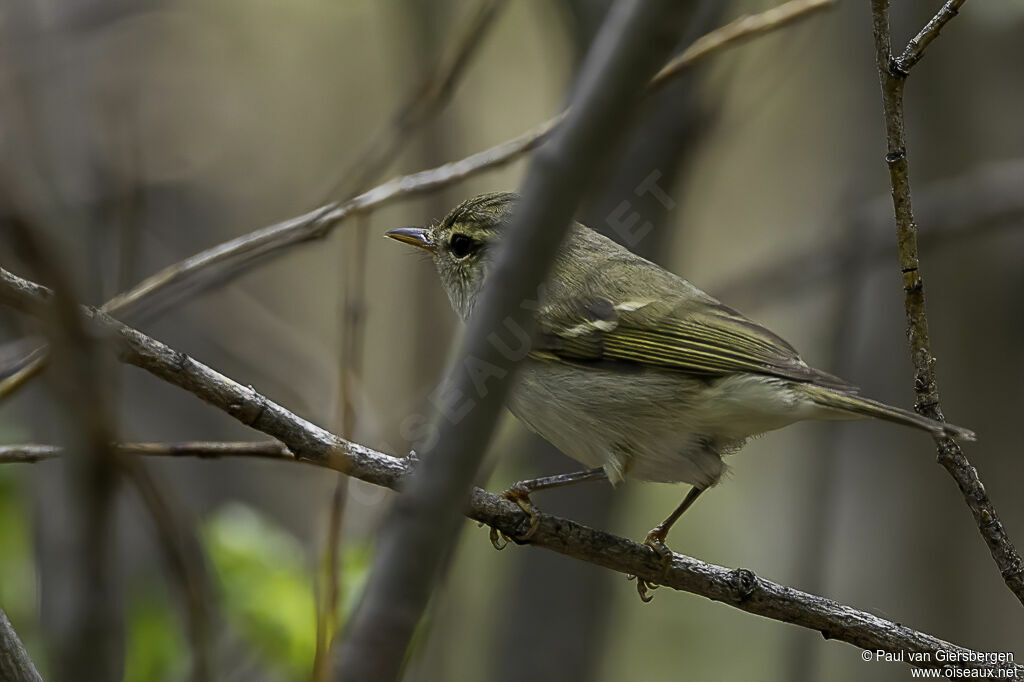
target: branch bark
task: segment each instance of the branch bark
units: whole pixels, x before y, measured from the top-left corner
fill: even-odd
[[[0,608],[0,680],[7,682],[44,682],[10,622],[5,612]]]
[[[939,34],[945,24],[958,14],[959,9],[967,0],[948,0],[939,11],[919,32],[915,37],[911,39],[901,55],[896,61],[896,66],[900,74],[904,77],[909,74],[910,69],[920,61],[927,47]]]
[[[747,569],[730,569],[676,554],[664,585],[714,600],[757,615],[819,631],[827,639],[843,641],[869,651],[930,653],[932,660],[913,663],[921,667],[944,667],[936,659],[936,651],[963,659],[964,667],[985,670],[1011,670],[1024,675],[1024,667],[986,660],[984,652],[976,652],[842,604],[760,578]],[[643,545],[538,511],[542,524],[529,544],[623,573],[660,579],[661,560]],[[295,455],[284,444],[273,442],[240,443],[194,442],[190,443],[128,443],[114,445],[119,453],[150,456],[218,458],[238,456],[277,459],[290,462],[302,462],[345,472],[352,471],[340,460],[305,459]],[[511,534],[521,531],[528,520],[517,506],[484,490],[474,489],[465,511],[467,517]],[[363,480],[399,490],[402,478],[411,471],[413,460],[397,458],[362,447],[351,455],[361,460],[360,469],[377,471],[373,480],[359,476]],[[0,462],[37,462],[61,456],[63,450],[53,445],[27,444],[0,447]]]
[[[956,12],[964,0],[947,2],[939,12],[910,43],[899,60],[892,56],[888,0],[871,0],[874,39],[885,121],[887,150],[885,158],[889,171],[896,226],[899,261],[903,282],[908,341],[915,372],[916,411],[928,417],[943,420],[928,327],[923,279],[921,275],[917,240],[918,232],[913,213],[905,135],[903,93],[909,68],[919,61],[924,50]],[[988,496],[976,470],[965,457],[959,445],[951,437],[936,438],[939,462],[956,481],[1007,587],[1024,605],[1024,563],[1007,534]]]
[[[712,599],[754,614],[822,632],[826,638],[841,640],[869,651],[930,653],[929,659],[911,663],[921,667],[943,667],[935,652],[955,657],[965,669],[1006,670],[1024,677],[1024,666],[998,660],[860,610],[759,578],[746,569],[730,569],[676,554],[664,576],[660,555],[643,545],[538,510],[539,526],[529,544],[597,565]],[[242,422],[284,444],[133,444],[124,450],[148,455],[253,456],[304,462],[338,471],[375,485],[399,490],[416,460],[396,458],[341,438],[294,414],[249,388],[96,310],[83,308],[83,314],[106,332],[106,338],[122,362],[129,363],[187,391]],[[485,490],[473,489],[465,509],[466,516],[513,537],[524,531],[530,520],[518,506]],[[49,303],[49,290],[0,269],[0,301],[32,312]],[[10,446],[0,451],[0,461],[32,461],[60,454],[53,446]]]
[[[292,461],[296,459],[284,444],[278,441],[236,442],[212,441],[185,441],[181,442],[147,442],[117,443],[113,445],[114,451],[120,455],[179,457],[194,457],[204,459],[214,459],[234,457],[260,458]],[[0,446],[0,464],[11,463],[35,463],[57,458],[64,454],[62,448],[52,445],[32,444]]]

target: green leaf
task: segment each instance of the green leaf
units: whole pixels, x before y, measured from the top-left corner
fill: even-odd
[[[296,679],[308,676],[315,651],[316,633],[316,614],[309,568],[305,561],[305,551],[294,536],[247,506],[232,504],[224,507],[205,522],[202,533],[211,560],[218,576],[227,617],[265,662]]]
[[[135,590],[128,603],[125,679],[135,682],[145,682],[184,678],[187,646],[181,628],[180,619],[172,607],[167,596],[160,587],[150,586],[143,590]]]

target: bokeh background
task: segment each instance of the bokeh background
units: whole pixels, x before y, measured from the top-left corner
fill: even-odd
[[[84,0],[49,2],[10,1],[0,12],[3,173],[70,217],[44,231],[87,303],[98,304],[158,269],[227,239],[308,210],[335,196],[368,138],[388,133],[390,116],[451,48],[479,4],[468,0]],[[623,200],[654,228],[635,249],[783,335],[814,365],[844,376],[874,397],[909,408],[913,395],[885,164],[882,117],[867,1],[843,0],[830,11],[712,58],[647,102],[578,215],[598,230]],[[731,460],[732,474],[688,513],[671,537],[676,550],[826,596],[977,650],[1023,652],[1020,605],[1006,589],[951,478],[937,465],[929,438],[884,423],[802,424],[757,439]],[[966,449],[1012,538],[1024,543],[1020,415],[1024,404],[1024,8],[1013,0],[967,3],[912,74],[906,96],[909,154],[937,370],[946,417],[980,434]],[[423,411],[461,329],[427,260],[380,236],[391,227],[429,222],[474,193],[517,188],[527,162],[522,160],[425,196],[402,201],[341,225],[328,239],[291,250],[224,286],[127,321],[307,417],[358,442],[400,455],[415,446],[403,438],[403,420]],[[484,530],[468,522],[405,669],[409,680],[906,679],[901,665],[862,662],[858,649],[690,595],[662,589],[646,606],[623,576],[526,546],[494,552]],[[341,496],[340,625],[359,594],[390,493],[328,472],[300,465],[249,460],[145,460],[145,468],[205,557],[211,679],[290,680],[310,677],[332,499]],[[498,11],[446,106],[407,141],[380,180],[454,160],[511,137],[556,113],[609,3],[598,0],[507,0]],[[0,602],[46,677],[63,625],[73,514],[64,462],[0,466]],[[186,609],[138,487],[122,479],[116,490],[116,603],[124,618],[126,679],[188,679],[193,673]],[[136,369],[110,368],[109,384],[122,440],[244,440],[258,437],[216,410]],[[537,495],[538,507],[638,539],[679,502],[684,487],[630,483],[613,490],[602,483]],[[518,479],[574,470],[574,464],[508,418],[499,429],[482,483],[497,491]],[[0,441],[52,442],[60,431],[53,382],[43,379],[0,405]],[[769,8],[771,2],[700,2],[683,43],[740,14]],[[940,5],[916,0],[893,7],[894,42],[904,45]],[[2,361],[9,365],[28,348],[23,319],[4,311]],[[654,171],[674,202],[671,209],[633,190]]]

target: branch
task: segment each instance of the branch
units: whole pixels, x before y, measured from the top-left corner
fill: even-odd
[[[42,678],[38,672],[4,611],[0,608],[0,678],[6,682],[43,682]]]
[[[362,190],[386,170],[405,147],[408,139],[420,126],[431,118],[451,96],[475,53],[498,15],[505,5],[507,0],[481,0],[465,26],[447,42],[454,46],[422,80],[393,115],[386,130],[375,136],[349,166],[349,170],[345,173],[346,180],[340,184],[332,194],[350,195]]]
[[[506,0],[480,0],[468,22],[445,42],[452,47],[397,110],[386,130],[376,136],[356,159],[346,174],[346,183],[334,190],[331,195],[350,195],[362,190],[389,166],[407,145],[407,140],[447,102],[497,16],[506,4]],[[316,645],[311,679],[315,682],[325,680],[330,671],[330,652],[334,642],[341,588],[339,584],[340,536],[348,479],[339,476],[330,503],[324,550],[325,559],[321,590],[322,598],[317,599]],[[346,254],[351,275],[352,292],[347,285],[341,323],[340,383],[342,396],[341,430],[348,433],[354,432],[354,413],[351,406],[352,374],[358,373],[364,334],[361,311],[364,306],[366,243],[365,224],[356,231],[357,247]]]
[[[15,210],[9,221],[14,251],[23,257],[26,265],[56,288],[40,318],[55,353],[54,370],[48,378],[56,404],[54,411],[70,453],[61,469],[61,489],[67,503],[48,510],[55,528],[59,528],[57,566],[74,565],[77,570],[52,572],[43,583],[43,609],[55,637],[55,676],[62,679],[105,680],[120,678],[123,672],[124,640],[123,614],[117,607],[121,590],[114,558],[117,543],[113,532],[118,474],[109,446],[114,439],[113,412],[108,375],[111,365],[93,328],[84,322],[74,298],[74,281],[57,245],[44,238],[45,225],[25,222]]]
[[[347,218],[368,213],[392,202],[446,187],[482,172],[508,164],[540,145],[565,118],[568,112],[563,112],[518,136],[495,146],[464,158],[438,167],[394,179],[344,202],[331,202],[301,215],[254,231],[205,250],[159,271],[129,290],[119,294],[101,306],[102,311],[121,317],[127,317],[139,311],[144,303],[151,314],[183,297],[200,292],[233,279],[253,265],[299,244],[323,238]],[[695,43],[706,42],[700,50],[689,50],[671,63],[671,72],[657,75],[651,85],[653,91],[708,56],[742,42],[746,39],[786,25],[796,18],[791,11],[777,13],[783,8],[806,7],[798,16],[808,17],[825,3],[794,0],[778,8],[743,20],[743,28],[731,24],[712,32]],[[47,362],[45,350],[14,374],[0,381],[0,401],[10,396],[38,374]],[[776,12],[774,20],[759,17]]]
[[[655,75],[650,84],[651,89],[659,88],[698,60],[727,46],[738,44],[804,19],[823,9],[830,8],[837,0],[792,0],[776,7],[753,15],[745,15],[699,38],[683,52],[672,60]]]
[[[909,73],[910,69],[920,61],[926,48],[939,34],[945,24],[958,14],[959,9],[967,0],[948,0],[939,11],[921,30],[915,37],[911,39],[901,55],[896,61],[895,68],[901,77],[906,77]]]
[[[972,669],[1012,669],[1024,674],[1024,667],[985,662],[984,655],[828,599],[789,588],[757,577],[748,569],[731,569],[677,554],[663,584],[669,587],[718,601],[753,614],[819,631],[827,638],[846,642],[869,651],[930,653],[933,661],[920,661],[920,667],[943,667],[934,658],[937,651],[958,655]],[[623,573],[660,579],[661,565],[646,546],[535,510],[542,521],[540,528],[529,544]],[[330,462],[299,459],[283,444],[276,442],[189,442],[185,443],[124,443],[113,446],[117,452],[144,456],[217,458],[238,456],[275,459],[316,465],[343,472],[347,469],[337,460]],[[472,520],[496,527],[509,534],[520,531],[528,520],[518,507],[504,499],[480,489],[474,489],[465,513]],[[411,468],[408,460],[399,460],[387,454],[364,448],[357,457],[377,462],[374,466],[385,472],[375,483],[395,490]],[[62,456],[61,448],[50,445],[27,444],[0,446],[0,463],[41,461]]]
[[[676,553],[666,574],[659,555],[647,546],[538,511],[540,525],[530,544],[620,572],[715,600],[758,615],[822,632],[828,638],[840,640],[870,651],[929,653],[931,658],[913,663],[922,667],[943,667],[934,654],[939,650],[958,657],[965,668],[1012,669],[1016,675],[1024,675],[1024,667],[992,660],[984,655],[836,602],[761,579],[746,569],[729,569]],[[216,457],[248,456],[304,462],[338,471],[372,484],[399,490],[415,460],[396,458],[337,436],[295,415],[249,387],[245,387],[193,359],[97,311],[83,308],[83,314],[106,332],[106,339],[121,359],[187,391],[243,423],[283,443],[218,443],[134,444],[122,446],[123,451],[147,455]],[[474,489],[464,510],[468,517],[513,537],[523,532],[530,519],[517,505],[483,490]],[[34,312],[48,304],[49,290],[0,269],[0,301]],[[36,461],[61,454],[54,446],[30,445],[3,447],[0,461]]]
[[[524,303],[533,300],[546,277],[592,177],[624,134],[630,114],[648,82],[676,44],[690,8],[673,0],[636,0],[611,7],[574,83],[566,120],[533,159],[520,190],[522,197],[513,211],[490,272],[469,319],[458,361],[449,368],[441,384],[444,396],[423,439],[423,460],[402,496],[396,500],[382,532],[365,591],[348,625],[335,670],[337,678],[382,681],[397,679],[412,636],[443,573],[442,563],[458,536],[459,518],[513,381],[515,370],[526,356],[535,321],[533,309]],[[515,329],[515,352],[500,336]],[[487,379],[481,379],[481,368],[486,368]]]
[[[120,455],[130,455],[173,457],[192,457],[204,459],[214,459],[239,457],[294,461],[296,457],[280,441],[236,442],[210,441],[186,441],[184,442],[154,442],[118,443],[113,445],[115,452]],[[9,463],[35,463],[52,459],[63,455],[62,448],[52,445],[27,444],[0,446],[0,464]]]
[[[213,638],[212,617],[216,604],[216,596],[211,588],[203,546],[191,525],[181,518],[171,499],[141,460],[129,457],[117,457],[118,469],[135,487],[143,504],[154,524],[158,541],[169,571],[172,584],[177,588],[184,607],[185,624],[192,656],[190,678],[194,682],[207,682],[213,678],[211,654]],[[112,444],[115,454],[131,454],[131,450]],[[2,451],[0,447],[0,461],[3,461]]]
[[[442,166],[397,178],[346,201],[329,203],[300,216],[266,227],[213,247],[165,268],[126,292],[121,293],[103,306],[103,311],[123,317],[137,312],[139,304],[160,292],[172,295],[201,290],[235,277],[262,258],[300,244],[325,237],[344,220],[356,215],[364,214],[397,200],[440,189],[487,170],[508,164],[536,148],[563,123],[569,112],[564,111],[518,136],[484,151]],[[787,4],[759,15],[743,18],[704,36],[652,80],[650,86],[659,87],[705,58],[748,39],[788,25],[797,19],[809,16],[835,0],[794,0]]]
[[[899,260],[903,282],[908,341],[915,372],[916,411],[928,417],[943,421],[934,366],[935,362],[930,345],[923,279],[920,272],[917,238],[918,232],[913,213],[904,127],[903,95],[906,73],[892,58],[887,0],[871,0],[876,57],[885,119],[887,150],[886,161],[889,171],[896,225]],[[936,438],[939,462],[956,481],[999,570],[1008,588],[1024,605],[1024,563],[1007,535],[975,469],[963,454],[959,445],[949,437]],[[916,45],[913,39],[907,49],[919,59],[921,52],[951,16],[950,7],[958,3],[948,3],[919,35],[924,37]]]

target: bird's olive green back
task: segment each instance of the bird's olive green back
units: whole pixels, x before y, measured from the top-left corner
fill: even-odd
[[[840,379],[808,367],[789,343],[714,299],[673,274],[654,265],[584,226],[576,226],[570,234],[571,243],[559,258],[537,314],[541,340],[536,348],[539,355],[576,363],[601,362],[631,363],[712,376],[743,372],[759,373],[846,390],[853,388]]]

